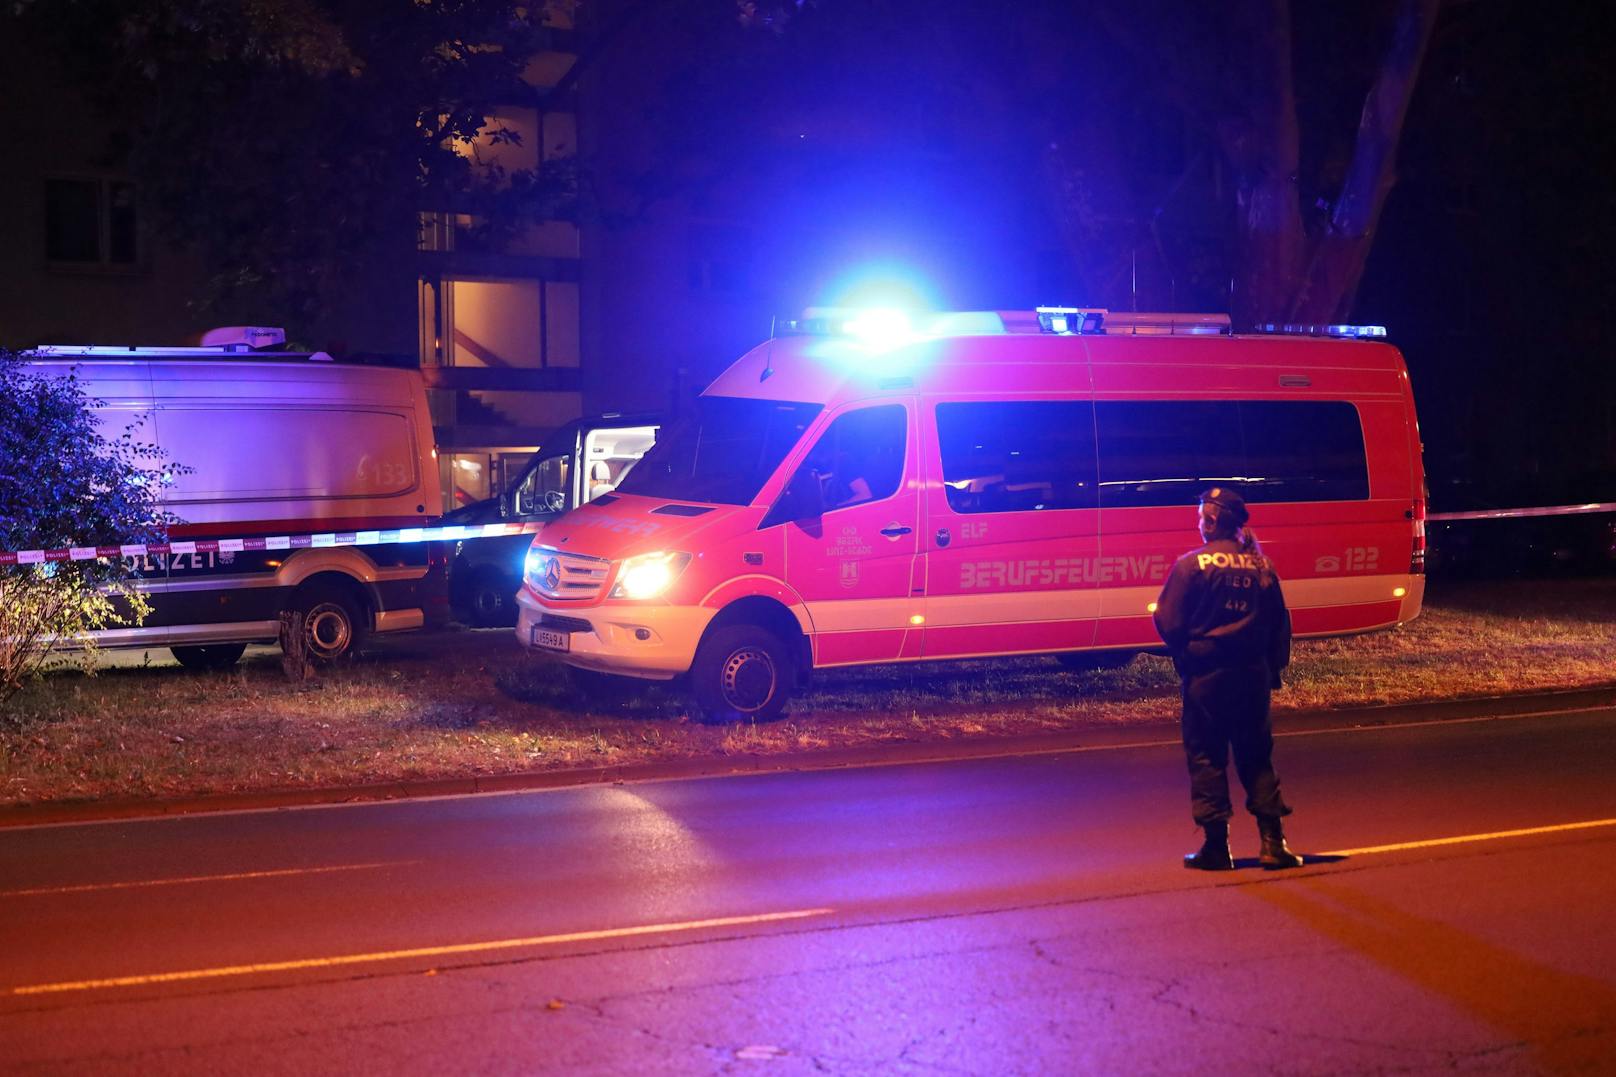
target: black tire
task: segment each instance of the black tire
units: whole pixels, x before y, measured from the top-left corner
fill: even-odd
[[[1073,652],[1055,655],[1059,664],[1070,670],[1079,671],[1089,671],[1105,669],[1120,669],[1131,663],[1137,652]]]
[[[350,589],[335,585],[313,584],[299,590],[293,608],[303,615],[304,644],[308,658],[315,664],[328,664],[351,658],[359,652],[368,634],[369,624],[368,612],[359,598]]]
[[[475,573],[461,597],[468,624],[474,627],[507,627],[515,625],[517,618],[515,594],[520,584],[505,577],[496,570],[484,568]]]
[[[773,632],[752,624],[735,624],[716,629],[700,644],[690,671],[690,685],[698,709],[707,720],[717,722],[741,720],[767,721],[781,714],[797,677],[791,648]]]
[[[170,648],[174,657],[182,667],[193,670],[206,671],[226,669],[234,665],[242,656],[246,648],[245,643],[183,646],[175,646]]]

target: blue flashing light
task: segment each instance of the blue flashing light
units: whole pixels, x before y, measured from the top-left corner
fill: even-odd
[[[1003,334],[1009,330],[998,311],[937,312],[933,311],[909,311],[891,308],[809,308],[801,317],[776,320],[775,336],[810,335],[858,342],[883,349],[897,347],[931,338],[964,335]]]
[[[1035,309],[1040,329],[1044,332],[1060,335],[1099,332],[1108,311],[1103,308],[1040,306]]]
[[[861,311],[842,321],[841,333],[867,346],[873,350],[884,351],[900,347],[917,339],[909,314],[902,310],[882,308]]]
[[[1348,339],[1383,339],[1387,337],[1387,330],[1385,326],[1377,325],[1362,325],[1332,324],[1328,325],[1287,323],[1266,323],[1257,326],[1257,332],[1265,334],[1288,335],[1324,336]]]

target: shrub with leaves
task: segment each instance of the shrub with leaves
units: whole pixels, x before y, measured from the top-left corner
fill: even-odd
[[[56,549],[73,546],[158,541],[172,518],[161,505],[162,489],[178,471],[153,444],[140,440],[140,417],[121,430],[109,429],[77,376],[28,364],[27,356],[0,349],[0,550]],[[43,666],[62,641],[76,641],[70,649],[88,665],[94,647],[83,634],[113,626],[140,623],[150,608],[136,586],[135,567],[117,558],[0,566],[0,702]]]

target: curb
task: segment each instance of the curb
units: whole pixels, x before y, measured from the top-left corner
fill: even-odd
[[[95,821],[157,818],[210,813],[533,791],[589,785],[618,784],[927,763],[1175,744],[1179,741],[1176,721],[1125,726],[1091,726],[1062,732],[980,740],[928,742],[906,741],[788,755],[743,755],[549,771],[407,781],[389,781],[346,786],[190,796],[165,800],[135,799],[63,801],[0,807],[0,829]],[[1592,688],[1307,712],[1276,711],[1277,737],[1416,723],[1518,717],[1616,706],[1616,684]]]

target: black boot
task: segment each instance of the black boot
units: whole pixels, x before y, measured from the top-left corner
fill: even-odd
[[[1184,867],[1191,869],[1212,871],[1233,870],[1234,864],[1228,837],[1228,824],[1224,821],[1202,824],[1205,836],[1201,849],[1196,853],[1184,857]]]
[[[1258,816],[1258,827],[1261,840],[1259,863],[1265,870],[1285,869],[1303,866],[1304,859],[1290,850],[1285,841],[1281,821],[1278,817],[1266,816]]]

